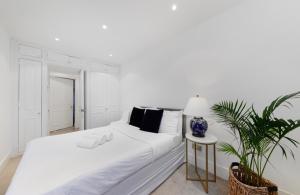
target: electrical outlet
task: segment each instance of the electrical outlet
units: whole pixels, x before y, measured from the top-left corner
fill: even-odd
[[[201,151],[202,151],[202,146],[198,145],[196,145],[196,150]],[[194,145],[193,143],[192,148],[195,149],[195,144]]]

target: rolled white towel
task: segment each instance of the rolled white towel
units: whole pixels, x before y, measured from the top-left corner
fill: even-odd
[[[108,136],[104,135],[99,139],[98,138],[99,143],[98,141],[98,145],[104,145],[102,144],[106,143],[107,139],[107,137]]]
[[[94,133],[92,134],[86,135],[85,137],[93,139],[96,139],[97,140],[97,144],[99,145],[103,145],[107,140],[107,136],[104,134],[100,134]]]
[[[107,143],[108,142],[112,140],[114,135],[113,136],[113,132],[109,131],[104,131],[102,132],[95,132],[91,134],[91,136],[95,136],[102,139],[105,135],[106,138]]]
[[[90,149],[96,148],[99,144],[97,143],[99,142],[97,138],[92,138],[84,137],[82,138],[78,141],[76,145],[81,148]]]
[[[106,137],[107,137],[106,141],[108,142],[112,140],[113,138],[113,133],[112,132],[108,132]]]

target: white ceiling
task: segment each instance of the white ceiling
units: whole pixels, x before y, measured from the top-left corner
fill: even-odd
[[[20,40],[39,44],[68,53],[68,54],[100,59],[108,62],[121,64],[131,59],[149,47],[161,41],[184,31],[198,24],[202,21],[223,11],[223,10],[233,6],[242,0],[0,0],[0,18],[7,29],[12,36]],[[178,10],[173,12],[171,8],[173,3],[177,4]],[[107,30],[102,29],[103,24],[107,25]],[[55,37],[59,38],[60,42],[54,41]],[[113,54],[112,58],[108,54]]]

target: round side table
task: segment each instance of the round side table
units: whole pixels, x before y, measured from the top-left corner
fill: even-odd
[[[191,133],[187,133],[186,136],[186,178],[187,180],[196,181],[200,181],[206,193],[208,193],[208,183],[211,182],[216,182],[216,144],[218,140],[216,137],[210,134],[206,134],[206,136],[202,138],[193,136]],[[205,173],[205,177],[206,178],[202,179],[198,171],[197,154],[197,145],[205,145],[206,160],[205,163],[206,163],[205,167],[206,167]],[[188,143],[191,142],[194,144],[194,148],[195,168],[195,172],[197,176],[197,178],[190,178],[189,175],[188,168],[189,170],[188,159]],[[209,179],[208,176],[208,146],[213,146],[214,164],[214,175],[213,179]]]

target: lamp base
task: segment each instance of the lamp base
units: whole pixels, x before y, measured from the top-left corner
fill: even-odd
[[[205,137],[205,134],[199,134],[195,133],[197,134],[193,133],[191,134],[195,137]]]
[[[205,137],[205,134],[208,128],[208,124],[206,120],[201,117],[200,118],[194,117],[191,121],[191,123],[192,135],[196,137]]]

